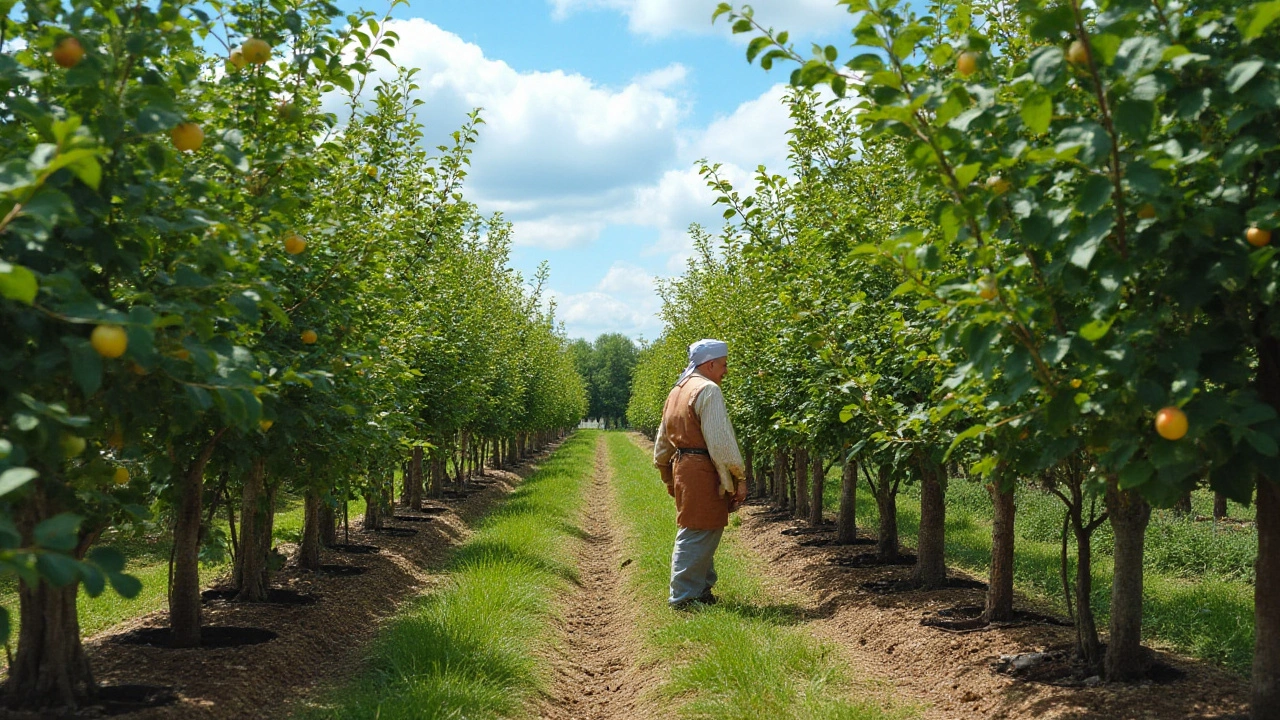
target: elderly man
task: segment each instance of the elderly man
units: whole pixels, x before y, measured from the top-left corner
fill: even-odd
[[[705,338],[689,347],[689,363],[667,398],[654,446],[654,462],[661,472],[668,491],[675,499],[678,529],[672,559],[669,605],[681,610],[696,602],[712,604],[717,601],[711,591],[716,581],[713,558],[731,512],[746,499],[745,469],[719,384],[727,369],[727,343]]]

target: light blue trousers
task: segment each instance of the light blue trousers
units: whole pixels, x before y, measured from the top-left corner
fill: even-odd
[[[680,527],[676,537],[672,558],[669,603],[673,605],[700,597],[714,586],[717,578],[714,567],[714,555],[723,534],[723,529],[711,530],[698,530]]]

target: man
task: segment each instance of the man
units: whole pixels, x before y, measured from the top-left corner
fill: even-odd
[[[669,603],[674,608],[683,609],[696,602],[713,604],[717,601],[711,591],[716,581],[713,558],[729,516],[746,498],[745,468],[719,385],[727,370],[727,343],[704,338],[689,347],[689,363],[668,396],[654,444],[654,460],[671,495],[675,498],[678,530],[673,551]]]

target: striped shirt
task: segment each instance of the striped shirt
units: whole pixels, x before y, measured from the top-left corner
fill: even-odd
[[[693,408],[699,419],[702,433],[711,459],[717,470],[723,492],[732,493],[735,489],[735,478],[745,478],[745,466],[727,410],[722,391],[716,383],[710,382],[692,401]],[[659,467],[669,464],[674,456],[676,449],[667,437],[664,425],[660,425],[654,441],[654,464]]]

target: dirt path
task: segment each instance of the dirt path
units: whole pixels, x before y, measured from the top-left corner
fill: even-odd
[[[603,436],[596,446],[595,469],[580,520],[582,534],[576,544],[579,574],[578,584],[564,597],[560,608],[559,637],[551,659],[555,674],[550,693],[536,708],[544,720],[589,720],[655,718],[662,714],[647,701],[645,690],[656,685],[651,671],[637,663],[640,644],[636,636],[636,614],[625,589],[620,567],[623,555],[620,541],[610,522],[612,514],[612,476]]]
[[[237,647],[174,650],[117,643],[128,630],[164,626],[168,615],[163,611],[136,618],[85,641],[99,683],[109,686],[141,684],[169,688],[177,695],[177,703],[122,715],[133,720],[263,718],[285,717],[307,704],[310,698],[359,672],[365,652],[384,621],[394,614],[400,604],[440,582],[439,570],[451,551],[471,534],[471,527],[536,469],[540,456],[511,470],[488,470],[462,498],[428,502],[435,510],[418,514],[396,506],[397,520],[388,521],[391,533],[360,533],[358,518],[351,521],[350,543],[378,546],[377,554],[342,554],[325,549],[323,563],[342,567],[327,575],[301,571],[290,565],[274,575],[273,586],[311,595],[319,601],[309,605],[241,604],[214,602],[204,606],[204,625],[262,628],[278,634],[277,638],[263,644]],[[343,576],[336,571],[345,569],[359,576]]]
[[[866,551],[865,547],[806,547],[798,544],[822,536],[781,534],[798,523],[770,513],[764,504],[746,508],[738,541],[758,555],[768,578],[808,598],[805,625],[814,634],[836,644],[861,676],[886,680],[899,700],[920,705],[925,719],[1035,718],[1119,720],[1133,719],[1247,718],[1247,687],[1242,680],[1198,660],[1158,652],[1159,659],[1185,673],[1183,678],[1167,684],[1147,683],[1068,687],[1020,681],[992,672],[992,664],[1002,655],[1036,651],[1073,642],[1072,628],[1030,625],[955,635],[919,624],[923,614],[959,604],[982,604],[982,589],[954,589],[878,594],[862,587],[865,582],[904,579],[911,568],[846,568],[831,564],[832,557]],[[1045,611],[1022,597],[1018,606]]]

